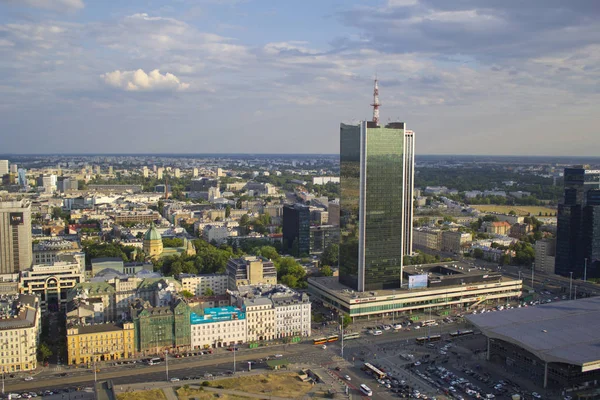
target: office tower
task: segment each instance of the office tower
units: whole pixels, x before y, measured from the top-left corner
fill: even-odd
[[[295,204],[293,205],[284,205],[283,210],[283,236],[284,246],[287,246],[286,249],[292,251],[292,255],[297,256],[304,254],[308,255],[310,251],[310,208],[302,204]]]
[[[14,163],[11,163],[9,169],[11,174],[17,174],[18,172],[18,165]]]
[[[340,268],[339,279],[341,283],[359,291],[400,288],[402,284],[402,257],[412,251],[412,210],[414,151],[414,133],[407,130],[404,122],[392,122],[383,127],[379,125],[379,107],[377,81],[376,82],[373,105],[374,109],[373,121],[364,121],[356,125],[340,124],[340,174],[341,178],[340,219],[341,236],[340,243],[339,262]]]
[[[31,206],[29,202],[23,201],[0,202],[0,274],[12,274],[30,268],[32,263],[32,247],[31,224]]]
[[[19,186],[23,187],[27,187],[28,186],[28,182],[26,177],[27,171],[26,169],[21,168],[19,169],[18,170],[18,182]]]
[[[0,178],[4,175],[9,173],[9,164],[8,160],[0,160]]]
[[[564,168],[564,200],[558,207],[555,270],[556,274],[568,277],[572,274],[574,278],[600,278],[600,170],[589,170],[582,166],[577,166],[572,168]]]
[[[42,192],[45,193],[53,193],[56,191],[57,187],[57,176],[52,174],[43,174],[38,177],[37,182],[38,187],[43,189]]]

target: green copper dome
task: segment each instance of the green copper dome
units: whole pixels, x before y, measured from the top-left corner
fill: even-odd
[[[161,234],[158,231],[155,227],[153,223],[152,223],[150,228],[148,229],[144,235],[144,240],[162,240]]]

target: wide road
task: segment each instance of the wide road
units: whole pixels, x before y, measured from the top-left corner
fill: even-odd
[[[341,355],[341,342],[336,343],[325,351],[319,346],[315,346],[308,340],[300,344],[280,345],[265,348],[251,349],[243,349],[236,353],[236,371],[248,370],[248,360],[257,361],[276,354],[281,354],[292,363],[326,366],[332,364],[332,355]],[[13,392],[34,391],[56,388],[66,388],[72,386],[91,386],[94,381],[94,374],[92,370],[86,369],[68,369],[46,372],[36,375],[33,381],[25,382],[22,378],[6,379],[5,384],[5,393]],[[169,358],[169,377],[202,376],[207,372],[215,375],[233,370],[233,352],[221,351],[214,354],[196,357],[180,358]],[[140,364],[119,366],[101,367],[97,375],[97,380],[112,379],[115,384],[150,382],[160,380],[166,380],[166,364],[151,366]],[[345,342],[348,349],[344,357],[351,362],[351,348],[360,347],[360,343],[369,343],[373,345],[413,340],[417,337],[427,335],[427,327],[419,330],[403,331],[386,331],[380,336],[366,336],[363,332],[363,339]],[[430,334],[446,333],[458,329],[464,329],[466,325],[447,324],[430,328]],[[264,368],[264,364],[256,364],[257,368]],[[68,376],[60,376],[64,372]]]

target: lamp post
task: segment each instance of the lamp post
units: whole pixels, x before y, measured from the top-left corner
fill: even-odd
[[[340,321],[341,341],[341,357],[344,358],[344,323],[343,314],[340,314]]]
[[[571,270],[570,274],[570,278],[569,293],[569,300],[572,300],[572,281],[573,273]]]
[[[165,350],[165,357],[166,373],[166,377],[167,383],[169,380],[168,363],[168,350]]]
[[[234,344],[233,351],[233,375],[235,375],[236,371],[236,360],[237,344]]]
[[[584,279],[583,279],[585,283],[587,280],[587,263],[588,259],[586,257],[584,260]]]

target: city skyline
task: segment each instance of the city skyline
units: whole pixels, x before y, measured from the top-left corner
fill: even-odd
[[[488,1],[467,1],[456,4],[434,0],[387,0],[365,5],[357,2],[329,3],[310,1],[290,5],[253,1],[209,1],[94,3],[88,0],[10,1],[0,1],[0,47],[3,95],[0,107],[0,140],[6,153],[118,153],[125,148],[136,153],[219,153],[224,147],[221,138],[227,138],[227,153],[335,153],[337,148],[336,128],[339,121],[368,119],[372,79],[378,75],[382,92],[381,120],[411,120],[411,126],[423,136],[416,151],[421,154],[489,154],[592,155],[600,140],[595,131],[594,111],[597,100],[598,9],[593,1],[564,2],[530,1],[526,7]],[[571,140],[566,131],[577,132],[578,140]]]

